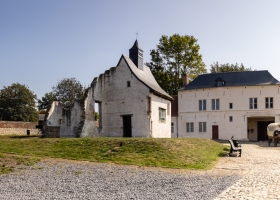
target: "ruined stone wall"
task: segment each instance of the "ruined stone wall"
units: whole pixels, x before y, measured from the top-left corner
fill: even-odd
[[[68,110],[62,110],[62,122],[60,125],[60,137],[80,137],[78,134],[78,129],[81,119],[82,113],[83,115],[83,110],[80,103],[79,102],[75,102],[74,106],[70,109]]]
[[[60,136],[60,127],[58,126],[49,126],[45,127],[45,130],[47,134],[45,137],[52,138],[59,138]]]
[[[59,102],[55,101],[54,101],[51,106],[51,107],[47,109],[46,115],[44,123],[43,134],[46,137],[80,137],[81,127],[84,120],[84,111],[83,106],[84,104],[80,102],[75,102],[74,106],[70,109],[68,110],[64,110],[62,106]]]
[[[83,106],[84,110],[83,116],[84,114],[84,121],[82,121],[83,119],[81,119],[80,125],[82,122],[83,124],[83,125],[80,137],[89,137],[100,136],[99,133],[99,129],[100,128],[96,127],[95,114],[95,103],[93,95],[94,87],[89,88],[87,95],[87,98],[86,98]]]

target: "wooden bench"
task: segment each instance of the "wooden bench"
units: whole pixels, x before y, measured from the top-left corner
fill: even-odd
[[[235,152],[239,152],[239,156],[240,158],[242,153],[242,149],[241,145],[236,142],[236,146],[234,143],[232,139],[231,139],[229,140],[228,140],[231,146],[230,153],[230,154],[235,151]]]

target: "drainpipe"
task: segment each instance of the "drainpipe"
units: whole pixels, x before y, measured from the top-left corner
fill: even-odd
[[[178,117],[176,117],[177,130],[177,139],[179,137],[178,130]]]

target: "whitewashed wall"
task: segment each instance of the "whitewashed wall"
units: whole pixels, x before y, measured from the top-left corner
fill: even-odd
[[[59,119],[60,119],[64,118],[62,116],[62,106],[58,103],[60,102],[54,101],[51,106],[50,111],[49,109],[49,114],[46,120],[48,121],[46,122],[48,126],[60,126]]]
[[[171,138],[171,105],[170,101],[166,100],[155,95],[152,94],[150,95],[151,99],[151,120],[152,124],[151,131],[151,136],[154,138]],[[166,118],[165,122],[160,122],[159,117],[159,109],[161,108],[166,110]]]
[[[62,122],[60,125],[60,137],[77,137],[76,135],[79,124],[81,120],[82,111],[81,106],[78,102],[75,102],[74,106],[70,109],[69,116],[66,115],[68,114],[62,114]]]
[[[270,85],[266,86],[226,87],[221,87],[206,89],[188,90],[180,91],[178,92],[179,102],[179,117],[178,121],[179,127],[179,137],[195,137],[212,138],[212,125],[219,125],[219,139],[228,139],[232,136],[237,138],[246,140],[249,139],[255,139],[257,132],[250,134],[247,133],[247,124],[248,117],[261,118],[269,118],[267,119],[275,118],[275,121],[279,120],[280,112],[280,103],[278,100],[280,97],[280,87],[276,85]],[[274,101],[274,109],[265,109],[265,97],[273,97]],[[249,109],[249,98],[254,98],[258,98],[258,109]],[[212,110],[211,99],[220,99],[220,110]],[[207,104],[207,111],[199,111],[199,100],[202,100],[206,98]],[[186,122],[194,122],[194,133],[186,133]],[[199,132],[198,127],[199,129],[198,122],[207,122],[207,132]],[[229,103],[233,103],[233,109],[229,109]],[[229,122],[229,116],[233,116],[233,122]],[[256,119],[254,123],[248,124],[256,127]]]

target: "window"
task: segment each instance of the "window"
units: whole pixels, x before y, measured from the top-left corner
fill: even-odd
[[[273,108],[273,97],[266,97],[265,100],[265,108],[267,109],[271,108],[269,109]]]
[[[249,101],[249,108],[252,109],[257,109],[257,98],[250,98]]]
[[[229,116],[229,122],[233,122],[233,116]]]
[[[166,120],[166,109],[160,108],[159,109],[159,121],[161,122],[165,122]]]
[[[219,99],[212,99],[212,110],[219,110]]]
[[[186,132],[194,132],[194,123],[193,122],[190,122],[186,123]]]
[[[130,81],[127,81],[127,87],[130,87]]]
[[[233,103],[229,103],[229,109],[232,109],[233,107]]]
[[[174,133],[174,123],[171,123],[171,133]]]
[[[217,81],[217,87],[222,87],[223,85],[223,81]]]
[[[151,114],[151,98],[149,97],[147,97],[147,113],[148,115]]]
[[[206,100],[199,100],[199,111],[206,110]]]
[[[206,122],[199,122],[199,132],[206,132]]]

